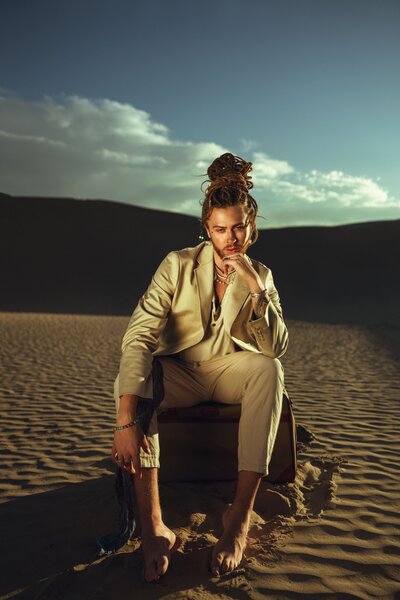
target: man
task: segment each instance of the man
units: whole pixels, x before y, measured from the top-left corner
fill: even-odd
[[[284,385],[283,369],[279,359],[287,350],[288,332],[283,320],[279,297],[269,268],[246,255],[246,250],[257,237],[256,223],[257,205],[249,193],[251,183],[247,173],[252,165],[228,153],[218,158],[208,170],[212,182],[203,205],[203,226],[210,239],[194,247],[170,252],[161,263],[133,313],[123,339],[120,368],[114,390],[117,407],[117,426],[111,455],[120,467],[134,474],[134,485],[140,516],[146,581],[155,581],[168,570],[171,551],[176,543],[176,535],[163,521],[158,492],[159,446],[155,411],[145,436],[137,415],[138,402],[153,399],[152,362],[156,356],[162,365],[164,392],[161,407],[190,406],[209,399],[227,403],[241,403],[238,443],[238,478],[235,499],[223,515],[223,534],[213,550],[210,565],[211,573],[216,576],[234,570],[242,560],[251,514],[261,477],[267,473],[280,418]],[[217,175],[211,168],[217,164],[219,168]]]

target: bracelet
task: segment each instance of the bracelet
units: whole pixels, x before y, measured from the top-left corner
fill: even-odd
[[[267,292],[267,288],[265,288],[265,289],[258,293],[252,293],[250,294],[252,298],[258,298],[260,296],[265,294],[266,291]]]
[[[137,424],[140,423],[140,419],[139,418],[135,418],[134,420],[127,424],[120,426],[118,426],[114,427],[114,432],[120,430],[124,430],[122,429],[128,428]]]

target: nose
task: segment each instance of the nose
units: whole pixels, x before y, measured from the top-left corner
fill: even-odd
[[[228,231],[228,234],[227,241],[232,243],[236,242],[236,234],[232,231]]]

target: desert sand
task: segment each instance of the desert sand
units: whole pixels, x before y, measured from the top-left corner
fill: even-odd
[[[220,516],[235,491],[233,482],[161,484],[161,497],[166,522],[182,537],[183,545],[173,556],[169,571],[156,585],[143,582],[141,551],[138,537],[117,554],[98,558],[95,539],[117,527],[117,508],[114,495],[114,467],[109,458],[114,420],[113,381],[118,371],[120,343],[130,317],[4,312],[0,313],[1,356],[1,505],[1,598],[78,599],[178,598],[195,600],[261,598],[400,599],[400,516],[399,447],[400,385],[398,328],[383,325],[309,323],[286,318],[290,336],[289,350],[282,360],[287,388],[291,397],[302,441],[295,483],[275,485],[264,483],[257,498],[245,562],[233,573],[214,580],[206,569],[212,546],[221,532]]]

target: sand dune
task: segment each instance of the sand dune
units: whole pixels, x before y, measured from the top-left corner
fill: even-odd
[[[295,483],[275,486],[265,483],[257,496],[246,563],[233,574],[216,580],[209,577],[206,567],[211,548],[220,533],[220,516],[235,491],[232,483],[162,484],[161,493],[166,522],[182,535],[183,545],[174,556],[170,570],[157,586],[143,583],[141,573],[141,553],[137,537],[116,556],[97,558],[95,538],[116,527],[113,467],[109,460],[114,412],[112,385],[118,368],[121,339],[129,317],[0,312],[2,422],[0,499],[2,568],[0,593],[2,598],[78,599],[179,598],[198,600],[241,598],[385,599],[400,597],[400,565],[399,400],[400,378],[398,366],[399,344],[398,331],[395,327],[309,323],[287,319],[291,342],[282,362],[303,441]]]
[[[65,198],[15,198],[0,194],[0,267],[2,274],[2,293],[0,297],[0,311],[41,312],[110,315],[128,315],[149,283],[151,275],[168,251],[198,244],[200,226],[197,218],[159,210],[154,210],[103,200],[77,200]],[[400,235],[400,220],[362,223],[330,227],[295,227],[261,230],[257,244],[249,250],[249,255],[259,260],[272,269],[287,318],[334,323],[400,324],[400,279],[397,275]],[[260,219],[259,227],[266,223]]]

